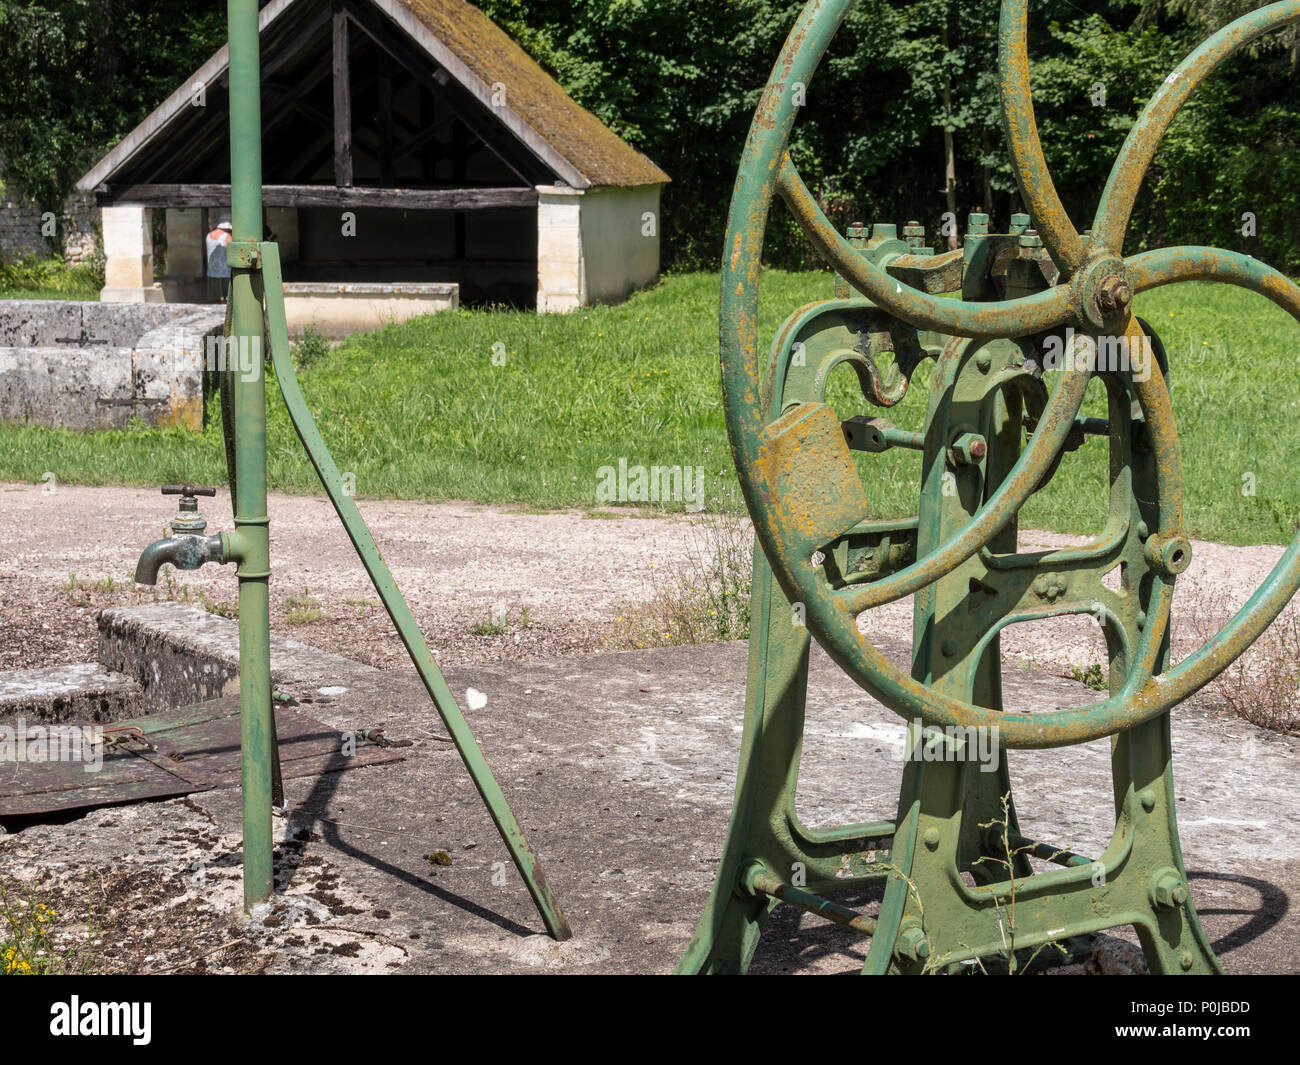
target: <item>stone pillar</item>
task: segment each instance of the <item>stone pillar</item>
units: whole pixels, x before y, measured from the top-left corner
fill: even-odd
[[[538,186],[538,275],[537,308],[539,313],[567,312],[585,305],[586,290],[581,227],[581,208],[583,191],[567,187]]]
[[[205,237],[202,208],[168,208],[165,215],[167,239],[167,274],[163,284],[166,302],[199,302],[203,297],[203,280],[205,272]]]
[[[148,208],[123,206],[102,207],[103,236],[106,259],[106,284],[99,299],[104,302],[164,302],[162,288],[154,284],[151,225],[153,212]]]
[[[299,258],[299,210],[295,207],[266,207],[267,225],[279,245],[282,264],[297,262]]]

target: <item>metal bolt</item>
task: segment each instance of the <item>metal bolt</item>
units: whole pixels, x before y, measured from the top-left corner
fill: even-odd
[[[1139,795],[1140,802],[1145,811],[1150,812],[1154,809],[1155,801],[1155,793],[1149,788],[1143,790]]]
[[[904,239],[913,250],[919,249],[923,245],[925,232],[924,228],[918,221],[909,221],[903,228],[902,233]]]
[[[872,229],[872,241],[880,241],[897,239],[897,225],[890,223],[874,223]]]
[[[924,835],[924,841],[926,845],[930,850],[934,850],[938,847],[941,837],[941,833],[937,827],[931,826],[926,831]]]
[[[1128,282],[1117,275],[1110,275],[1104,279],[1098,287],[1096,295],[1096,302],[1099,309],[1104,313],[1114,313],[1127,311],[1132,301],[1132,291]]]
[[[929,955],[930,951],[929,943],[919,923],[914,918],[904,923],[895,946],[895,956],[903,963],[925,960]]]
[[[987,373],[991,367],[992,358],[989,352],[985,350],[981,350],[976,357],[976,366],[979,371],[983,373]]]
[[[1035,229],[1026,229],[1021,233],[1019,243],[1021,248],[1039,248],[1043,246],[1043,242]]]
[[[989,218],[987,214],[981,213],[972,213],[968,215],[967,230],[967,235],[987,235]]]
[[[941,650],[945,657],[952,657],[956,654],[957,648],[956,642],[952,640],[947,640],[942,645]]]
[[[1011,216],[1009,232],[1014,235],[1022,234],[1030,225],[1032,220],[1028,214],[1022,213],[1016,213]]]
[[[1187,902],[1188,892],[1186,884],[1174,869],[1166,867],[1158,870],[1153,874],[1149,886],[1149,899],[1154,909],[1161,910],[1173,909]]]
[[[983,437],[974,433],[962,433],[953,442],[950,448],[950,457],[955,465],[976,465],[987,455],[987,444]]]

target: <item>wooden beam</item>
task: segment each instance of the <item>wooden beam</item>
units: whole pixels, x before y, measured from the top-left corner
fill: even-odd
[[[466,151],[467,130],[463,123],[456,123],[453,128],[452,139],[452,157],[453,183],[462,184],[467,180]],[[462,260],[467,258],[467,220],[465,212],[457,212],[454,217],[454,238],[455,258]]]
[[[322,11],[290,39],[282,43],[272,42],[263,42],[263,50],[267,57],[261,67],[261,78],[264,83],[273,76],[287,63],[296,57],[320,32],[330,20],[330,12]]]
[[[526,147],[515,139],[515,135],[489,114],[485,114],[481,103],[452,79],[443,84],[428,69],[430,59],[417,51],[418,47],[401,36],[387,19],[378,15],[369,4],[353,13],[353,24],[372,39],[379,48],[391,55],[425,90],[447,102],[466,126],[524,183],[532,186],[549,180],[542,176],[549,168]]]
[[[417,210],[452,210],[457,211],[536,206],[538,199],[536,189],[512,187],[467,187],[430,189],[340,188],[324,185],[267,185],[262,188],[265,206],[290,207],[315,207],[395,208]],[[179,185],[103,185],[95,190],[100,205],[125,205],[178,208],[229,205],[231,192],[229,184],[183,184]]]
[[[380,170],[380,184],[389,188],[397,183],[394,156],[394,133],[392,61],[386,53],[381,51],[378,66],[379,77],[378,88],[378,119],[380,146],[379,154]]]
[[[343,0],[333,0],[333,54],[334,158],[335,184],[340,187],[350,187],[353,183],[352,148],[352,117],[350,76],[349,19]]]

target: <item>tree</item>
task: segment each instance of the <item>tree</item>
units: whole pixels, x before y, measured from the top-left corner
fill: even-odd
[[[225,13],[220,4],[199,10],[188,0],[0,0],[0,155],[5,161],[4,175],[43,208],[57,211],[81,173],[174,89],[180,78],[203,62],[224,41]]]

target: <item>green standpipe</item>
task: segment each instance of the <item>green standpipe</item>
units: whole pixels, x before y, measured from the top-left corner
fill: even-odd
[[[233,427],[232,485],[235,513],[233,531],[223,536],[222,561],[237,561],[239,581],[245,908],[270,898],[273,888],[271,819],[275,739],[269,668],[269,546],[267,508],[265,351],[269,349],[291,420],[404,644],[552,938],[562,941],[573,934],[541,867],[454,698],[317,429],[295,375],[290,355],[278,247],[262,240],[260,88],[257,0],[229,0],[229,45],[233,236],[226,253],[232,269],[229,322],[230,344],[237,345],[238,357],[224,375],[223,420]]]
[[[232,261],[231,292],[232,338],[246,372],[231,375],[235,430],[234,529],[228,537],[228,556],[238,561],[244,872],[245,908],[269,899],[273,891],[272,804],[272,754],[274,735],[269,653],[269,537],[267,505],[264,327],[259,271],[255,262]],[[228,0],[232,216],[233,242],[252,243],[262,238],[260,68],[257,0]]]

